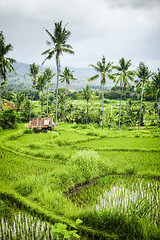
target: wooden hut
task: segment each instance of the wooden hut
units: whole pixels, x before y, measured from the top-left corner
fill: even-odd
[[[51,118],[31,118],[29,122],[28,128],[31,129],[33,129],[34,132],[39,132],[45,130],[54,130],[54,127],[55,125],[53,121],[53,118],[49,117]]]

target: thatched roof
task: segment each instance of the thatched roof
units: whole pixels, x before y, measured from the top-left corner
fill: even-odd
[[[31,118],[29,122],[28,128],[46,128],[54,126],[53,118],[49,117],[51,118]]]

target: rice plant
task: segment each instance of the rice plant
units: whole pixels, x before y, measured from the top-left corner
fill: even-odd
[[[10,213],[10,218],[5,211],[9,208],[5,205],[5,203],[1,201],[1,205],[3,205],[3,210],[1,207],[1,212],[0,219],[1,217],[0,232],[0,239],[3,240],[10,240],[14,239],[17,240],[17,239],[21,240],[25,239],[26,240],[51,240],[58,239],[56,240],[63,239],[79,239],[80,237],[77,233],[76,226],[83,222],[79,219],[77,219],[74,226],[72,226],[76,229],[68,229],[67,225],[63,223],[55,223],[54,225],[50,223],[43,220],[37,216],[24,211],[24,210],[9,209]]]

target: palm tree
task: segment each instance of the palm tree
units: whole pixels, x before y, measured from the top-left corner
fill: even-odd
[[[38,76],[38,79],[36,87],[41,93],[41,116],[42,118],[43,104],[43,91],[46,85],[46,79],[44,75],[45,74]]]
[[[144,87],[147,82],[152,75],[152,74],[149,70],[147,66],[142,62],[140,62],[138,68],[137,73],[136,73],[139,79],[135,82],[138,82],[137,86],[140,87],[142,87],[141,94],[140,112],[139,113],[139,123],[138,130],[140,130],[141,121],[142,107],[143,97]]]
[[[17,111],[20,111],[21,113],[21,106],[25,98],[25,93],[21,92],[19,93],[17,93],[16,99],[17,107]]]
[[[48,49],[41,54],[44,55],[48,55],[42,64],[47,60],[50,60],[55,54],[56,59],[57,73],[57,77],[56,92],[56,96],[55,115],[55,125],[57,122],[57,113],[58,95],[58,86],[59,82],[60,64],[60,55],[64,54],[62,53],[67,53],[74,54],[74,51],[72,50],[72,46],[66,43],[71,34],[71,32],[67,30],[66,29],[66,25],[63,29],[62,25],[62,21],[55,23],[55,26],[53,36],[46,28],[46,31],[51,39],[51,41],[47,41],[48,46],[49,45],[54,45],[49,49]]]
[[[44,74],[47,84],[47,111],[46,115],[48,118],[48,108],[49,94],[49,88],[50,88],[52,84],[51,85],[51,81],[54,75],[55,77],[55,74],[53,74],[51,69],[50,68],[46,68],[44,72]]]
[[[33,77],[32,81],[33,83],[32,88],[35,89],[36,89],[37,81],[37,76],[39,72],[39,66],[34,63],[30,65],[30,71],[29,75]],[[33,102],[33,97],[34,99],[35,90],[32,95],[32,98],[30,107],[29,120],[31,117],[31,113]]]
[[[155,93],[158,100],[158,109],[157,124],[157,131],[158,133],[159,119],[159,110],[160,94],[160,69],[158,69],[158,73],[156,74],[155,72],[152,77],[151,88],[151,92]]]
[[[125,61],[124,57],[123,59],[122,57],[119,61],[119,65],[113,67],[114,70],[115,68],[118,72],[112,75],[117,78],[114,79],[115,85],[116,87],[120,82],[121,93],[120,97],[119,114],[118,126],[118,130],[120,129],[120,125],[121,111],[121,104],[123,89],[128,85],[130,85],[129,81],[132,81],[133,83],[134,79],[135,71],[131,70],[129,70],[129,69],[132,64],[131,65],[131,60]]]
[[[6,55],[11,51],[13,50],[13,46],[11,44],[7,44],[6,46],[5,41],[5,40],[2,30],[0,33],[0,122],[1,120],[1,93],[2,83],[5,83],[6,81],[6,74],[8,70],[10,73],[13,69],[14,72],[14,69],[12,65],[12,64],[16,62],[15,59],[6,57],[4,56]]]
[[[88,84],[87,83],[86,88],[83,88],[82,91],[82,95],[85,100],[86,98],[87,104],[87,112],[86,121],[86,125],[88,122],[88,116],[89,106],[88,108],[89,101],[93,96],[93,92]]]
[[[106,75],[110,78],[112,78],[112,75],[108,74],[110,73],[112,69],[111,67],[112,63],[110,61],[107,65],[106,62],[106,60],[104,56],[102,58],[102,62],[100,61],[97,62],[97,66],[92,64],[88,65],[94,68],[99,74],[96,75],[88,79],[88,81],[91,81],[96,79],[100,76],[101,76],[101,80],[100,84],[102,92],[102,130],[104,130],[104,86],[106,82]]]
[[[60,74],[61,79],[59,80],[63,83],[64,81],[66,84],[66,88],[67,89],[70,84],[70,81],[73,80],[77,80],[77,79],[73,77],[73,71],[70,71],[69,68],[65,67],[65,68],[62,74]],[[65,113],[66,98],[66,91],[65,89],[64,105],[63,117],[63,121],[64,123]]]

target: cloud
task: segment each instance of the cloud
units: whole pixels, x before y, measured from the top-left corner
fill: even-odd
[[[50,40],[44,29],[48,29],[52,33],[54,29],[54,23],[62,20],[64,25],[68,22],[67,29],[71,30],[71,35],[69,42],[73,47],[75,51],[75,56],[70,56],[66,54],[61,58],[62,64],[66,65],[81,66],[87,66],[91,63],[95,64],[104,54],[109,61],[118,61],[122,56],[128,59],[132,59],[136,63],[144,58],[154,69],[160,60],[160,54],[158,50],[159,46],[160,32],[160,18],[159,14],[160,0],[86,0],[44,0],[29,0],[25,1],[19,0],[0,0],[0,27],[4,32],[7,42],[11,42],[14,47],[14,51],[12,53],[17,61],[31,63],[35,61],[39,64],[45,59],[40,54],[47,49],[46,40]],[[54,58],[50,63],[48,60],[47,64],[53,64]]]
[[[154,8],[158,8],[156,7],[160,8],[160,1],[158,0],[113,0],[115,1],[111,0],[105,0],[107,4],[108,4],[112,7],[117,8],[124,8],[124,7],[140,9],[141,8],[150,8],[148,9]]]

